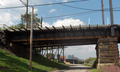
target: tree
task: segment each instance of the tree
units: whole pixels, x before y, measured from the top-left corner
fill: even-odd
[[[23,15],[22,13],[21,18],[21,23],[17,24],[18,25],[13,25],[5,29],[17,29],[17,28],[21,29],[25,28],[26,20],[26,13]],[[33,17],[33,24],[34,22],[33,28],[35,28],[39,26],[40,20],[40,19],[36,17],[37,15],[38,14],[34,14]],[[31,13],[29,13],[28,16],[28,28],[30,28],[31,20]]]
[[[24,24],[20,23],[18,25],[17,23],[17,28],[23,29],[25,26]]]
[[[19,29],[17,28],[22,29],[26,26],[20,23],[19,24],[10,26],[8,29]]]
[[[46,53],[46,57],[49,56],[47,57],[52,57],[52,53],[48,53],[47,55]],[[55,55],[56,54],[53,54],[53,58]]]
[[[2,28],[0,28],[0,31],[2,31]]]
[[[15,29],[19,28],[15,25],[11,25],[13,26],[8,27],[8,29]]]
[[[34,26],[32,27],[38,27],[40,22],[40,19],[35,16],[39,16],[36,14],[33,15],[33,20]],[[23,15],[21,15],[21,24],[25,25],[26,21],[26,13]],[[28,24],[29,29],[30,28],[31,20],[31,13],[29,13],[28,16],[28,22],[27,20]]]
[[[85,61],[85,63],[92,63],[97,59],[93,57],[89,57],[91,58],[87,58]]]

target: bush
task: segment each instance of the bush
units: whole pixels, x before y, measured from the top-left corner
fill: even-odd
[[[96,59],[97,58],[92,57],[94,58],[89,57],[91,58],[87,58],[85,61],[85,63],[92,63],[93,64]]]
[[[77,64],[81,64],[81,61],[77,61]]]

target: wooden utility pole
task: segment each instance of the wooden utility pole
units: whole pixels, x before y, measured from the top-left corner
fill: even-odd
[[[104,24],[104,13],[103,4],[103,0],[101,0],[101,4],[102,10],[102,16],[103,26]]]
[[[114,24],[113,17],[113,11],[112,4],[112,0],[109,0],[110,9],[110,13],[111,23],[112,26]]]
[[[31,24],[30,37],[30,63],[29,68],[32,72],[32,46],[33,34],[33,10],[34,10],[32,5],[31,19]]]
[[[28,0],[27,0],[26,7],[26,28],[28,28]]]
[[[110,9],[110,13],[111,23],[112,26],[114,24],[113,17],[113,11],[112,4],[112,0],[109,0]],[[115,36],[114,27],[111,27],[111,36]]]
[[[40,25],[42,29],[42,15],[41,18]]]

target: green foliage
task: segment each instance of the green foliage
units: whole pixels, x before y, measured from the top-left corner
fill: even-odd
[[[99,70],[95,68],[94,69],[93,68],[91,72],[97,72]],[[104,69],[99,72],[102,72],[106,69]]]
[[[47,55],[46,53],[46,57],[49,56],[47,57],[52,57],[52,53],[48,53]],[[53,58],[55,55],[56,54],[53,54]]]
[[[17,28],[22,29],[26,26],[20,23],[19,24],[10,26],[8,29],[19,29]]]
[[[18,25],[13,25],[5,29],[19,29],[17,28],[21,29],[25,28],[26,20],[26,13],[23,15],[21,15],[21,23],[17,24]],[[33,25],[33,28],[38,27],[40,22],[40,19],[35,16],[39,16],[36,14],[34,14],[33,17],[33,23],[36,25]],[[30,29],[31,19],[31,13],[29,13],[28,16],[28,26]],[[0,30],[2,30],[1,27]]]
[[[81,64],[81,62],[79,61],[77,61],[77,64]]]
[[[83,65],[91,67],[91,65],[85,64],[83,64]]]
[[[40,19],[35,16],[39,16],[36,14],[34,14],[33,17],[33,23],[36,24],[37,28],[39,26],[40,20]],[[21,24],[25,24],[26,22],[26,13],[23,15],[21,15]],[[31,13],[29,13],[28,16],[28,22],[27,20],[28,24],[28,27],[30,27],[31,21]]]
[[[106,69],[104,69],[99,72],[102,72]]]
[[[91,72],[97,72],[99,70],[95,68],[91,70],[93,71]]]
[[[52,71],[58,69],[60,69],[68,67],[68,66],[62,63],[58,63],[57,61],[52,61],[45,58],[39,55],[40,56],[33,56],[32,69],[32,71],[29,70],[29,60],[28,59],[20,58],[22,57],[12,56],[10,55],[6,52],[0,49],[0,72],[47,72]]]
[[[9,29],[17,29],[17,26],[15,25],[13,25],[8,28]]]
[[[0,31],[2,31],[2,28],[0,28]]]
[[[90,58],[92,57],[88,58],[85,60],[85,63],[95,63],[93,62],[97,59],[95,58]]]
[[[25,26],[25,24],[19,23],[18,25],[17,23],[17,28],[23,29]]]

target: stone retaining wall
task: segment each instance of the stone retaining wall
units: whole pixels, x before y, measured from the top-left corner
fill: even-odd
[[[98,40],[96,48],[97,58],[98,65],[97,63],[97,68],[99,68],[103,66],[108,65],[114,64],[118,65],[119,61],[119,54],[117,42],[118,41],[117,37],[113,37],[115,38],[102,38],[98,39]]]

